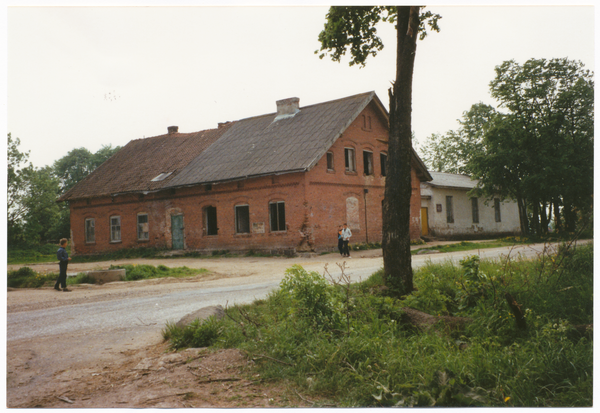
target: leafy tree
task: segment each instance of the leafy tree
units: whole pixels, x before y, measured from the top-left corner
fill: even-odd
[[[27,193],[22,202],[26,212],[24,216],[24,236],[27,241],[31,243],[39,243],[42,241],[55,240],[59,239],[52,233],[58,222],[60,216],[59,213],[60,208],[56,201],[59,190],[59,181],[53,174],[52,168],[48,167],[38,169],[34,169],[29,176],[28,181]]]
[[[121,148],[118,146],[114,148],[110,145],[105,145],[95,153],[91,153],[87,148],[77,148],[70,151],[65,156],[54,162],[54,172],[61,181],[61,194],[67,191],[92,172]]]
[[[422,12],[420,6],[372,6],[358,7],[336,6],[329,9],[324,29],[319,35],[322,53],[320,58],[331,52],[331,60],[338,61],[349,51],[351,57],[350,66],[357,64],[364,66],[369,56],[375,56],[383,47],[383,43],[377,35],[376,26],[381,21],[395,23],[397,38],[396,61],[396,77],[392,87],[389,91],[390,102],[388,164],[383,211],[383,241],[384,275],[387,286],[397,295],[409,294],[413,289],[410,247],[410,216],[411,172],[410,159],[412,150],[411,135],[411,117],[412,81],[417,37],[419,33],[422,40],[426,35],[426,23],[432,30],[439,31],[437,23],[440,16],[427,12]]]
[[[518,203],[522,233],[544,234],[553,213],[558,230],[574,231],[578,214],[585,217],[591,214],[593,194],[593,97],[593,76],[580,62],[563,59],[531,59],[521,65],[512,60],[496,67],[496,77],[490,84],[491,95],[499,101],[499,108],[506,109],[506,113],[496,112],[492,107],[479,103],[466,112],[458,131],[430,137],[424,146],[424,159],[431,166],[447,172],[466,173],[480,180],[480,194],[513,199]]]
[[[460,128],[456,131],[450,131],[443,135],[433,133],[419,149],[422,159],[429,168],[438,172],[444,172],[471,175],[472,171],[469,166],[469,160],[476,154],[482,152],[484,134],[491,124],[491,121],[496,114],[496,110],[492,107],[481,102],[472,106],[470,110],[463,112],[463,119],[459,120]]]
[[[26,212],[26,208],[23,204],[23,200],[26,196],[27,184],[29,176],[33,170],[31,163],[27,164],[29,156],[29,152],[24,153],[19,151],[20,140],[17,138],[13,140],[9,132],[7,138],[8,142],[7,151],[7,239],[9,244],[23,240],[22,228],[23,218]]]

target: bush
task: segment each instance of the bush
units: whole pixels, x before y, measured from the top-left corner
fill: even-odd
[[[8,271],[7,276],[7,286],[13,288],[38,288],[50,283],[54,284],[59,275],[53,273],[47,274],[41,274],[34,271],[29,267],[23,267],[17,270]]]

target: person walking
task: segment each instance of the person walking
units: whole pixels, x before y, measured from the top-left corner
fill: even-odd
[[[343,227],[344,226],[340,225],[338,227],[338,249],[340,253],[341,256],[343,256],[343,242],[342,233]]]
[[[57,252],[57,257],[59,261],[59,276],[55,284],[54,289],[58,291],[62,291],[66,292],[70,292],[72,290],[67,289],[66,283],[67,275],[67,269],[68,263],[71,259],[68,255],[66,248],[68,243],[67,239],[64,238],[60,240],[60,247]]]
[[[346,223],[344,223],[341,235],[342,235],[343,245],[342,256],[344,256],[350,258],[349,245],[349,240],[352,235],[350,228],[348,227]]]

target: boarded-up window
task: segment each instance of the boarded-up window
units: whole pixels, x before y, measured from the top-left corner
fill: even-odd
[[[451,196],[446,196],[446,209],[447,219],[447,223],[454,223],[453,210],[453,197]]]
[[[205,215],[206,235],[217,235],[218,231],[217,222],[217,211],[216,207],[212,206],[208,206],[204,209]]]
[[[95,241],[95,219],[91,218],[85,220],[85,237],[86,243],[94,243]]]
[[[327,152],[327,170],[332,171],[334,170],[333,156],[333,152]]]
[[[353,148],[345,148],[345,168],[347,172],[356,172],[355,159],[355,152]]]
[[[368,151],[363,151],[363,155],[364,173],[366,175],[373,175],[373,153]]]
[[[285,203],[281,201],[279,202],[273,202],[269,204],[270,212],[270,225],[271,231],[286,231],[285,218]]]
[[[235,217],[236,233],[240,234],[241,233],[250,233],[249,205],[241,205],[235,207]]]
[[[113,242],[120,242],[121,240],[121,220],[120,216],[112,216],[114,217],[110,217],[110,241]]]
[[[138,240],[149,240],[149,227],[148,214],[138,214],[137,217],[137,234]]]
[[[386,176],[387,162],[387,154],[381,153],[380,156],[381,174],[382,176]]]
[[[501,216],[500,203],[500,199],[496,198],[495,200],[494,198],[495,219],[496,222],[501,222]]]
[[[472,208],[472,217],[473,223],[479,223],[479,219],[478,202],[478,198],[471,198]]]
[[[353,197],[348,197],[346,200],[346,222],[352,230],[360,229],[360,221],[359,206],[359,202],[357,198]]]

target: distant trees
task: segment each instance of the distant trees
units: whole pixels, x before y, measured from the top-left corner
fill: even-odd
[[[84,148],[74,149],[50,166],[35,168],[29,161],[29,152],[21,152],[19,148],[20,142],[19,138],[13,139],[9,132],[8,137],[7,167],[7,241],[9,246],[38,243],[49,240],[57,240],[70,235],[69,205],[56,203],[57,198],[90,173],[119,149],[119,147],[103,146],[100,150],[93,154]]]
[[[578,216],[584,220],[591,215],[593,199],[594,85],[592,72],[584,69],[582,62],[559,59],[531,59],[521,65],[512,60],[496,67],[496,77],[490,84],[491,95],[499,101],[499,108],[508,110],[503,113],[481,103],[474,105],[464,115],[458,131],[450,131],[445,136],[435,135],[429,137],[423,148],[423,159],[429,165],[440,171],[469,174],[480,180],[478,191],[485,196],[499,195],[516,201],[519,206],[521,229],[524,234],[545,234],[553,215],[557,230],[574,232]]]

